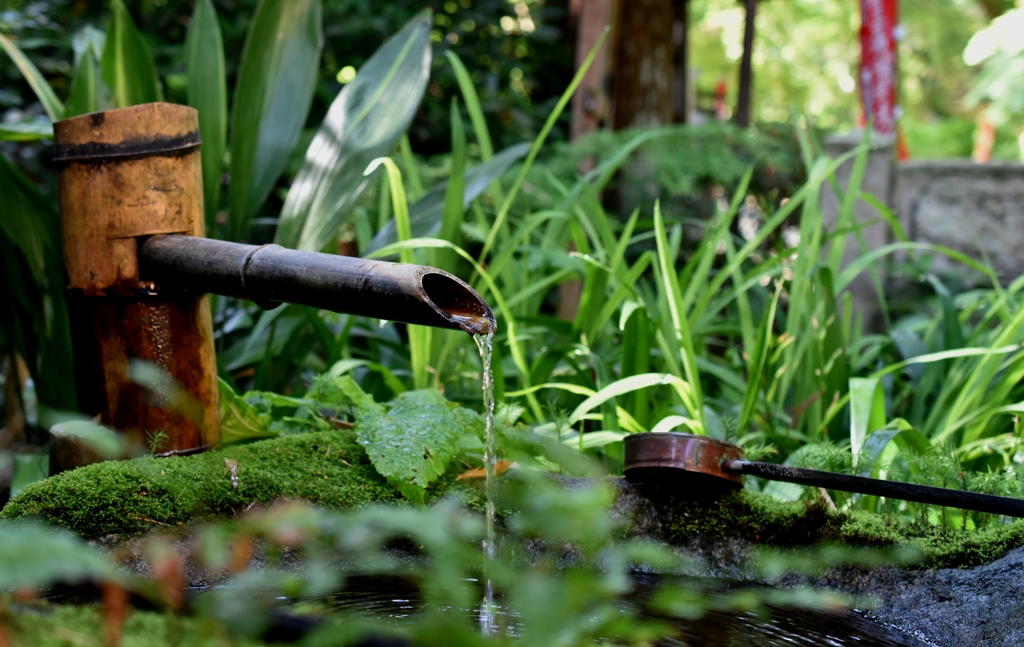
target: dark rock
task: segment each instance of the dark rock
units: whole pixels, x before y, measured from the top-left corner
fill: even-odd
[[[694,570],[691,574],[783,586],[809,585],[846,594],[856,598],[873,600],[876,604],[865,612],[865,616],[930,644],[953,647],[972,645],[1006,647],[1024,644],[1024,547],[1013,549],[992,562],[970,568],[923,568],[887,566],[831,568],[817,577],[793,576],[769,582],[761,579],[754,564],[755,553],[765,551],[765,545],[731,532],[694,534],[683,538],[675,537],[670,545],[692,561]],[[621,478],[614,482],[621,492],[613,511],[630,520],[632,532],[637,535],[664,538],[680,509],[680,500],[657,492],[644,491]]]

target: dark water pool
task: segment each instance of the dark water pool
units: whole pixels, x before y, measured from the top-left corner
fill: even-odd
[[[657,643],[666,647],[837,647],[857,646],[866,647],[929,647],[930,643],[891,627],[879,624],[854,609],[835,612],[793,607],[769,607],[762,613],[735,611],[709,611],[697,620],[669,619],[649,611],[646,604],[650,595],[665,578],[637,576],[635,592],[622,602],[623,608],[636,611],[641,617],[668,621],[677,631],[676,636]],[[415,583],[407,578],[391,576],[357,576],[348,578],[344,591],[323,599],[331,608],[341,611],[387,619],[400,626],[404,618],[413,617],[421,611],[423,603]],[[515,634],[517,619],[514,613],[502,606],[499,598],[496,613],[499,625],[507,626]],[[452,611],[465,614],[471,622],[479,612],[478,608]],[[692,580],[673,579],[672,583],[685,583]],[[733,588],[727,583],[722,583],[725,588]]]

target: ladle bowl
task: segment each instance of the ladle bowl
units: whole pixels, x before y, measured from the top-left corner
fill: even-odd
[[[678,432],[649,432],[629,435],[624,440],[624,474],[632,481],[644,484],[656,484],[661,488],[683,489],[685,494],[712,495],[742,487],[744,475],[752,475],[767,479],[835,490],[1024,518],[1024,499],[1020,499],[815,470],[771,463],[743,460],[743,451],[739,446],[713,438]]]

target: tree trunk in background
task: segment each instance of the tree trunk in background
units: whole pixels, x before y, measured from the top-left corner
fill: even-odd
[[[617,130],[629,127],[672,123],[678,112],[685,115],[685,67],[681,78],[673,68],[681,59],[685,65],[685,0],[571,0],[571,13],[576,18],[577,34],[576,66],[580,66],[607,25],[612,26],[612,32],[603,49],[599,51],[573,98],[571,137],[574,141],[604,126]],[[572,322],[577,316],[582,287],[582,281],[571,280],[560,283],[558,317]],[[682,90],[682,103],[674,99],[674,86],[680,82]],[[592,166],[592,161],[585,161],[579,170],[586,173]]]
[[[599,50],[572,99],[571,132],[571,141],[576,141],[599,129],[608,115],[610,102],[607,91],[609,84],[609,52],[611,39],[607,39],[605,45]],[[576,42],[575,64],[576,70],[580,67],[607,26],[612,24],[617,0],[571,0],[570,13],[575,20],[577,37]],[[571,321],[575,320],[582,294],[583,282],[577,278],[559,283],[559,302],[556,315],[562,320]],[[594,164],[592,159],[586,159],[580,165],[579,172],[585,173],[591,170]],[[574,245],[570,242],[568,251],[575,251]]]
[[[757,0],[743,0],[746,8],[743,51],[740,70],[737,108],[735,114],[735,120],[737,124],[744,127],[750,124],[750,108],[752,85],[752,56]]]
[[[571,140],[576,141],[591,132],[598,130],[608,113],[609,101],[607,94],[609,67],[609,45],[607,41],[595,58],[574,95],[572,101]],[[575,63],[576,69],[580,67],[608,24],[612,23],[614,0],[572,0],[570,7],[571,15],[575,18],[577,38],[576,43]]]
[[[673,0],[623,0],[620,4],[617,27],[613,85],[614,113],[612,125],[615,130],[629,127],[671,123],[673,119],[672,87],[673,83],[673,23],[674,13]]]
[[[672,39],[673,45],[673,83],[672,90],[673,112],[673,123],[686,123],[688,119],[688,113],[691,108],[689,94],[690,76],[689,63],[689,27],[688,0],[673,0],[673,9]]]

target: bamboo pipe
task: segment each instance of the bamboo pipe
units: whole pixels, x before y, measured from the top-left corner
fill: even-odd
[[[436,268],[293,250],[274,245],[255,246],[180,235],[163,235],[149,238],[140,247],[140,275],[164,289],[206,292],[251,300],[268,309],[284,302],[311,306],[332,311],[406,323],[463,330],[471,334],[491,333],[496,325],[490,308],[472,288],[457,277]]]
[[[267,309],[286,302],[407,323],[458,329],[474,334],[495,331],[494,316],[484,300],[463,281],[439,269],[290,250],[274,245],[255,246],[203,239],[203,200],[197,112],[191,108],[159,102],[77,117],[55,123],[55,161],[58,165],[62,226],[78,390],[82,409],[110,427],[128,432],[136,445],[151,444],[154,431],[163,432],[160,453],[188,453],[220,443],[219,400],[211,318],[207,292],[249,299]],[[181,385],[192,405],[187,412],[158,406],[129,378],[129,361],[137,358],[155,363]],[[51,464],[51,474],[80,465],[89,452],[59,451]]]

